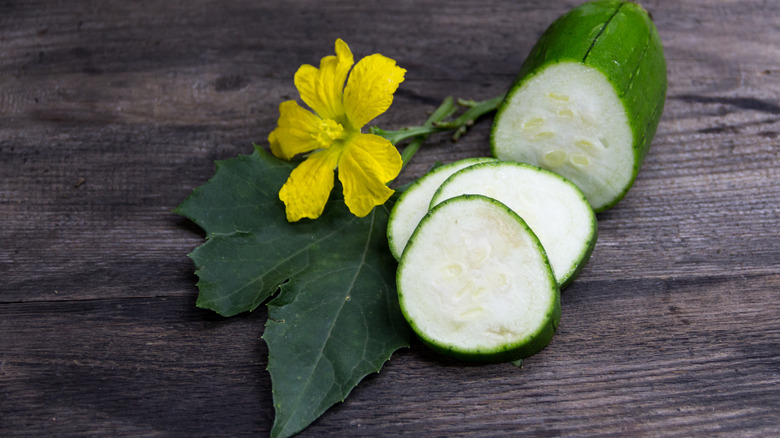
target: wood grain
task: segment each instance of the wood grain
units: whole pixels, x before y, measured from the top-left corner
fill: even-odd
[[[446,95],[485,100],[506,90],[534,42],[550,22],[578,1],[473,2],[436,0],[387,2],[244,1],[52,2],[0,1],[0,436],[226,436],[267,434],[274,416],[262,334],[266,311],[225,319],[195,308],[196,280],[187,253],[203,241],[202,232],[171,210],[214,172],[213,161],[249,152],[275,127],[279,102],[298,97],[291,77],[301,64],[318,62],[341,36],[359,57],[379,51],[409,70],[390,111],[375,122],[386,129],[419,124]],[[654,0],[642,3],[651,11],[665,47],[670,82],[666,108],[655,140],[632,192],[615,208],[599,215],[599,241],[582,275],[564,292],[562,325],[551,346],[518,369],[509,365],[467,366],[437,357],[418,344],[395,355],[380,374],[371,376],[301,435],[529,436],[771,436],[780,434],[780,130],[780,3],[765,1]],[[399,180],[404,183],[420,176],[435,162],[488,154],[488,119],[455,144],[444,136],[433,136]]]

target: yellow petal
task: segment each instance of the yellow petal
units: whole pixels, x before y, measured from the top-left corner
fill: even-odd
[[[397,150],[387,139],[371,134],[355,134],[338,162],[339,178],[343,186],[345,202],[351,212],[359,217],[366,216],[375,206],[384,204],[394,191],[385,184],[395,178],[401,170],[402,160]]]
[[[318,140],[319,126],[322,122],[320,118],[300,106],[294,100],[281,103],[279,108],[280,114],[277,127],[269,134],[268,139],[273,154],[280,158],[288,160],[298,154],[308,152],[322,147]]]
[[[328,148],[313,154],[294,169],[279,193],[279,198],[285,203],[287,220],[292,223],[304,217],[314,219],[321,215],[334,184],[334,171],[341,151],[337,148]]]
[[[347,44],[339,38],[335,44],[336,56],[327,56],[322,59],[319,68],[307,64],[300,67],[294,78],[294,82],[303,101],[322,118],[338,120],[343,117],[343,112],[342,94],[348,73],[354,62],[353,56]]]
[[[360,60],[351,73],[344,92],[344,109],[349,120],[354,128],[358,130],[368,122],[387,110],[392,103],[394,93],[403,80],[406,70],[397,66],[395,61],[380,54],[374,54]]]

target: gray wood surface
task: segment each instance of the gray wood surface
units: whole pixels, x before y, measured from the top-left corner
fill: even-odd
[[[171,210],[214,173],[213,161],[251,152],[275,126],[279,102],[298,97],[291,78],[298,67],[332,53],[335,38],[345,38],[358,58],[379,51],[409,70],[391,109],[375,123],[390,129],[419,124],[446,95],[482,100],[505,92],[537,37],[553,19],[578,1],[380,1],[344,2],[288,1],[170,1],[124,2],[0,0],[0,436],[226,436],[267,434],[274,416],[262,339],[265,310],[226,319],[195,308],[196,280],[187,253],[204,241],[201,231]],[[549,347],[517,369],[510,365],[468,366],[439,358],[418,343],[395,354],[380,374],[371,376],[302,434],[346,436],[612,435],[617,436],[779,436],[780,432],[780,5],[777,1],[647,0],[666,49],[669,78],[667,105],[654,143],[630,195],[614,209],[599,215],[599,241],[583,274],[564,293],[561,329]],[[434,136],[400,178],[403,183],[420,176],[435,162],[488,154],[489,119],[481,121],[458,143]]]

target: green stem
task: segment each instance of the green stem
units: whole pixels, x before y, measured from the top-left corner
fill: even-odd
[[[375,127],[370,128],[371,133],[382,136],[395,145],[402,141],[411,138],[415,138],[401,153],[404,168],[416,153],[430,134],[449,131],[453,131],[452,137],[453,141],[457,141],[477,119],[490,112],[495,111],[504,98],[504,94],[494,98],[479,102],[472,100],[459,99],[456,103],[452,97],[447,97],[442,103],[431,115],[422,126],[410,127],[394,131],[390,131]],[[468,107],[466,111],[455,119],[448,121],[443,121],[454,115],[460,107]]]
[[[434,128],[437,123],[451,116],[457,111],[457,107],[454,103],[454,99],[451,97],[447,97],[442,103],[431,115],[426,121],[421,128],[426,128],[430,129]],[[418,136],[408,144],[401,154],[402,160],[402,170],[410,161],[425,141],[429,134],[434,132],[430,132]],[[435,128],[437,133],[447,129],[445,128]]]
[[[479,102],[472,100],[459,100],[457,104],[470,108],[460,116],[451,122],[441,123],[437,125],[441,127],[446,127],[454,130],[453,140],[456,140],[462,136],[470,126],[472,126],[477,119],[490,112],[495,111],[504,99],[505,95],[501,95],[484,101]]]
[[[422,126],[404,128],[394,131],[390,131],[375,127],[370,127],[370,132],[374,134],[379,135],[385,138],[395,145],[409,138],[418,137],[423,137],[433,133],[442,132],[450,129],[446,127],[438,127],[433,125],[452,115],[457,111],[457,105],[452,97],[447,97]]]
[[[410,138],[418,137],[449,130],[449,128],[430,125],[429,126],[423,125],[421,126],[409,127],[394,131],[386,131],[380,128],[374,127],[370,127],[370,132],[381,136],[389,140],[392,144],[396,145],[401,142]]]

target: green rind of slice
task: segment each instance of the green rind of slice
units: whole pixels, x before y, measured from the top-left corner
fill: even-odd
[[[463,360],[479,362],[509,362],[534,355],[550,343],[560,319],[560,291],[543,247],[534,233],[518,215],[505,205],[494,199],[479,195],[462,195],[443,202],[427,213],[413,234],[399,264],[397,279],[400,306],[407,321],[423,342],[436,351]]]
[[[622,199],[633,183],[654,136],[663,110],[667,86],[666,67],[661,41],[656,28],[647,12],[636,3],[607,0],[587,3],[573,9],[556,20],[540,38],[525,61],[503,104],[498,109],[491,135],[492,154],[501,159],[529,162],[552,170],[568,178],[580,187],[596,212],[604,211]],[[522,141],[522,127],[534,128],[541,117],[532,117],[519,123],[516,116],[535,110],[525,95],[534,80],[545,84],[556,84],[568,81],[576,82],[580,75],[588,76],[586,87],[597,86],[599,81],[590,78],[595,71],[612,90],[608,94],[598,90],[591,95],[591,102],[582,103],[579,109],[585,109],[597,99],[616,100],[619,114],[612,118],[625,118],[626,129],[603,120],[585,120],[582,126],[574,125],[574,132],[594,124],[594,132],[585,133],[587,138],[579,139],[570,135],[556,150],[553,138],[559,131],[554,129],[530,131],[530,136],[540,138],[526,142]],[[594,166],[602,166],[612,154],[618,162],[613,170],[600,174],[594,171]],[[603,161],[579,153],[577,147],[606,153]],[[560,111],[563,117],[577,116],[577,109],[563,106]],[[599,144],[605,135],[620,144]],[[554,101],[571,97],[552,91]],[[607,111],[602,109],[594,112],[597,119]],[[574,147],[571,143],[581,141],[581,146]],[[551,69],[559,68],[562,72],[552,73]],[[569,89],[578,89],[575,82]]]

